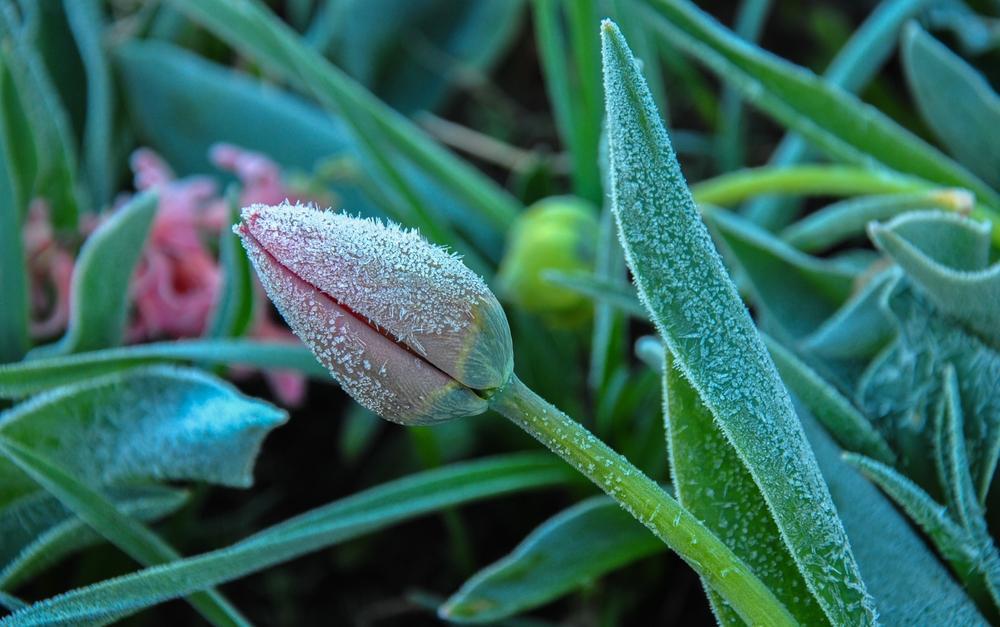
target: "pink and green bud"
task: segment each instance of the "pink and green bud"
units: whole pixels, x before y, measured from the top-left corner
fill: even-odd
[[[425,241],[418,233],[393,225],[301,205],[284,204],[276,206],[254,205],[243,209],[241,224],[235,227],[268,294],[293,330],[355,400],[389,420],[409,424],[427,424],[484,412],[491,391],[502,386],[513,373],[511,334],[502,308],[485,283],[452,254]]]

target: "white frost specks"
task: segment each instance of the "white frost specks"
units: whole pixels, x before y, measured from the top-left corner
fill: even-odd
[[[356,401],[387,419],[407,424],[424,424],[480,413],[486,409],[486,403],[468,389],[381,333],[375,328],[302,279],[281,263],[251,235],[242,232],[245,247],[266,291],[289,325],[341,385]],[[377,371],[372,367],[374,363],[381,364]]]
[[[451,253],[426,241],[418,232],[395,225],[301,205],[283,204],[276,206],[254,205],[243,210],[243,223],[259,244],[302,280],[319,289],[379,329],[384,330],[435,365],[468,386],[479,389],[498,386],[507,378],[512,351],[509,332],[502,309],[485,283]]]

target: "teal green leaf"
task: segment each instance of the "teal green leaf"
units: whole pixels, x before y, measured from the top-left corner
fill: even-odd
[[[140,522],[120,511],[98,491],[83,483],[65,469],[46,456],[38,453],[30,447],[0,435],[0,455],[16,466],[39,485],[57,498],[83,520],[107,539],[144,565],[159,564],[181,558],[180,554]],[[194,593],[189,601],[213,624],[218,626],[250,624],[229,603],[215,591]]]
[[[294,32],[256,0],[240,0],[225,2],[218,0],[172,0],[173,5],[240,51],[314,96],[322,103],[338,112],[374,158],[384,166],[389,165],[388,150],[403,155],[433,181],[454,195],[480,218],[497,230],[503,230],[511,223],[518,209],[516,201],[485,175],[438,145],[404,117],[387,106],[301,41]],[[405,194],[409,185],[402,185],[400,191]]]
[[[30,122],[10,68],[3,63],[0,67],[0,125],[0,141],[11,181],[10,200],[18,212],[19,219],[26,216],[33,193],[38,164],[38,159]]]
[[[948,506],[963,528],[972,529],[981,523],[980,531],[986,532],[982,506],[979,502],[970,472],[970,466],[966,449],[963,413],[956,375],[954,367],[949,364],[943,370],[943,383],[942,410],[937,413],[937,420],[940,424],[936,426],[936,431],[941,434],[936,437],[936,445],[939,449],[938,457],[944,464],[939,470],[945,482],[945,492],[948,496]]]
[[[47,494],[37,493],[18,500],[0,511],[0,589],[12,589],[69,554],[98,542],[100,538],[85,523],[75,516],[55,498]],[[161,518],[177,510],[187,501],[187,492],[150,484],[145,486],[123,486],[106,490],[106,496],[122,513],[140,520],[149,521]]]
[[[780,343],[765,335],[763,339],[783,381],[796,397],[839,443],[845,449],[862,453],[886,463],[894,463],[895,455],[883,437],[861,413],[829,383]]]
[[[476,573],[439,608],[439,615],[449,621],[461,623],[491,622],[530,610],[558,598],[615,569],[647,556],[663,552],[667,547],[607,497],[595,497],[570,508],[548,520],[529,534],[511,553]]]
[[[197,480],[245,488],[252,483],[252,467],[262,442],[268,432],[288,419],[285,413],[268,404],[241,395],[231,386],[200,371],[159,366],[105,376],[36,396],[0,414],[0,437],[30,447],[35,453],[56,461],[77,480],[92,486],[148,480]],[[0,466],[0,505],[35,491],[34,482],[5,463]]]
[[[765,328],[773,327],[777,331],[795,338],[801,337],[814,330],[836,310],[849,296],[853,287],[854,273],[830,261],[812,257],[794,248],[767,231],[746,219],[725,210],[705,211],[708,223],[719,236],[724,254],[733,261],[733,265],[745,274],[752,301]]]
[[[908,211],[923,209],[946,209],[956,211],[968,211],[972,209],[974,198],[967,191],[955,189],[942,189],[910,193],[867,196],[847,199],[827,206],[809,215],[785,229],[781,234],[782,239],[789,244],[805,252],[819,252],[836,246],[849,239],[864,236],[869,222],[887,220]]]
[[[79,207],[75,177],[77,159],[68,115],[58,95],[42,59],[32,44],[32,34],[27,26],[20,22],[12,0],[4,0],[0,5],[0,35],[5,65],[9,67],[28,120],[37,155],[37,174],[33,187],[34,195],[45,197],[49,201],[55,226],[66,228],[75,226]]]
[[[976,176],[871,106],[845,91],[827,83],[807,70],[743,41],[686,0],[656,0],[650,4],[656,15],[655,24],[669,40],[740,90],[746,99],[810,141],[834,159],[866,166],[876,166],[914,175],[940,184],[970,189],[985,203],[995,208],[1000,206],[1000,195]]]
[[[663,369],[664,409],[671,466],[671,475],[680,503],[724,541],[780,599],[798,622],[804,625],[827,624],[827,618],[809,589],[789,551],[752,476],[696,391],[678,369],[669,364]],[[742,625],[734,610],[706,586],[715,614],[723,625]]]
[[[908,525],[905,519],[881,493],[854,468],[842,459],[842,452],[804,408],[799,414],[848,535],[866,585],[877,605],[880,623],[889,626],[907,627],[914,625],[983,625],[987,624],[967,595]]]
[[[838,52],[822,76],[823,80],[850,93],[857,93],[876,76],[895,49],[899,31],[907,20],[921,12],[931,0],[885,0],[879,3]],[[771,230],[789,222],[792,214],[782,202],[781,198],[763,197],[754,200],[746,209],[746,215],[755,222]],[[772,166],[792,166],[806,159],[809,155],[808,146],[800,134],[788,133],[780,142],[767,163]]]
[[[848,541],[800,426],[789,397],[699,215],[649,93],[626,43],[612,24],[603,26],[606,98],[614,207],[627,260],[642,300],[682,373],[687,377],[748,470],[769,507],[788,548],[825,613],[834,624],[875,622],[876,614],[856,566]]]
[[[171,342],[153,343],[46,358],[0,366],[0,398],[15,399],[70,383],[83,382],[95,377],[144,365],[175,362],[195,362],[214,365],[247,365],[263,369],[285,369],[298,371],[323,381],[332,381],[328,371],[319,364],[307,348],[283,343],[270,343],[236,340],[180,340]]]
[[[991,87],[985,77],[914,23],[910,23],[904,31],[901,46],[903,66],[910,88],[922,117],[938,138],[961,163],[995,187],[1000,187],[1000,140],[996,131],[1000,122],[1000,96]]]
[[[883,271],[868,280],[835,312],[813,332],[801,340],[800,345],[803,350],[816,357],[829,360],[866,360],[872,358],[895,337],[895,326],[882,308],[882,299],[885,289],[895,280],[893,271]]]
[[[15,166],[20,155],[15,155],[11,145],[11,137],[0,131],[0,292],[4,295],[3,304],[0,308],[0,363],[14,362],[22,358],[29,348],[29,312],[27,262],[24,254],[21,225],[22,207],[18,206],[18,184]],[[6,113],[5,101],[9,84],[4,78],[6,68],[0,66],[0,108]]]
[[[1000,436],[1000,353],[938,311],[930,301],[902,277],[897,268],[895,280],[885,288],[882,305],[897,329],[897,338],[869,364],[857,384],[856,398],[861,408],[886,438],[899,457],[899,469],[919,484],[928,488],[936,479],[927,460],[933,444],[932,419],[942,400],[943,369],[949,364],[956,370],[965,421],[967,451],[977,492],[981,497],[986,494],[995,470]]]
[[[984,268],[988,260],[990,225],[980,223],[952,214],[915,212],[900,217],[884,225],[873,225],[870,229],[873,241],[893,259],[924,292],[941,312],[959,321],[993,347],[1000,347],[1000,262]]]
[[[248,257],[236,234],[229,228],[223,228],[220,233],[219,250],[219,260],[222,271],[222,284],[217,302],[206,330],[206,336],[213,338],[242,337],[248,330],[253,322],[255,289],[254,278]],[[227,200],[230,206],[229,224],[236,224],[239,219],[239,191],[234,187],[227,192]]]
[[[437,0],[350,0],[322,3],[304,36],[310,46],[322,52],[394,108],[408,115],[437,109],[451,90],[477,84],[518,33],[523,14],[523,2],[519,0],[489,0],[455,5]]]
[[[264,153],[284,166],[311,171],[322,159],[354,151],[354,142],[341,122],[299,98],[164,42],[146,41],[128,43],[116,49],[115,60],[131,118],[141,139],[157,150],[180,175],[203,173],[213,169],[208,150],[214,142],[226,142]],[[183,112],[183,124],[168,124]]]
[[[143,192],[118,209],[89,236],[80,251],[72,277],[70,299],[70,318],[65,336],[56,343],[36,350],[31,354],[32,358],[70,353],[116,346],[122,342],[127,321],[129,286],[135,268],[140,258],[157,209],[157,198],[154,192]]]
[[[521,454],[457,464],[408,476],[361,492],[280,523],[231,546],[77,589],[34,604],[0,621],[1,625],[31,625],[40,620],[68,624],[100,619],[119,619],[156,604],[214,585],[239,578],[301,555],[384,529],[395,524],[448,507],[502,495],[557,485],[576,479],[577,475],[563,463],[547,455]]]
[[[88,176],[90,191],[97,207],[104,207],[110,202],[114,184],[112,140],[112,127],[114,108],[110,69],[102,40],[104,29],[101,3],[97,0],[63,0],[62,5],[86,71],[86,117],[82,141],[83,151],[83,164]]]

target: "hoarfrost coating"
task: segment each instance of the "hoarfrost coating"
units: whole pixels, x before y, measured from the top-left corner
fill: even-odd
[[[487,403],[473,391],[486,391],[502,386],[513,372],[510,332],[503,310],[485,283],[452,254],[427,242],[417,233],[398,226],[301,205],[283,204],[275,206],[255,205],[244,209],[238,232],[268,293],[293,329],[355,399],[388,419],[406,423],[429,422],[484,412]]]

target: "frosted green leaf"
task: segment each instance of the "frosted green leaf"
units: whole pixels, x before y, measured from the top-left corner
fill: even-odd
[[[235,579],[304,554],[384,529],[392,525],[447,507],[501,495],[564,483],[576,476],[565,464],[547,455],[520,454],[468,462],[412,475],[374,487],[284,521],[230,546],[108,580],[40,601],[0,621],[0,625],[27,625],[58,621],[64,624],[79,624],[85,621],[122,619],[143,609],[206,587]]]
[[[810,591],[783,541],[779,530],[751,475],[695,391],[678,369],[669,365],[663,369],[664,410],[672,478],[679,502],[721,538],[739,557],[743,559],[784,604],[802,625],[828,624],[826,617]],[[714,610],[722,625],[741,625],[739,617],[727,603],[706,586]]]
[[[859,573],[845,533],[796,416],[789,397],[747,311],[725,269],[691,197],[651,97],[625,41],[612,23],[602,26],[605,84],[614,207],[625,252],[641,298],[682,373],[691,383],[754,480],[811,592],[833,624],[872,624],[877,614]]]
[[[666,551],[666,546],[619,506],[606,497],[595,497],[570,508],[553,517],[534,530],[509,554],[478,572],[440,607],[439,615],[450,622],[467,623],[491,622],[529,610],[560,597],[617,568],[646,556]]]
[[[86,352],[65,356],[43,358],[0,366],[0,399],[16,399],[64,385],[88,380],[94,377],[151,364],[194,361],[204,365],[247,365],[262,369],[275,368],[293,370],[324,381],[329,381],[329,372],[319,364],[307,348],[290,344],[239,340],[178,340]]]
[[[990,226],[951,214],[915,212],[904,215],[884,225],[871,225],[872,240],[901,266],[906,273],[930,298],[939,311],[958,320],[995,348],[1000,348],[1000,262],[985,267],[988,259]]]
[[[220,380],[200,372],[159,366],[97,378],[42,394],[0,414],[0,436],[27,446],[48,458],[55,459],[78,480],[93,486],[144,480],[198,480],[239,487],[251,485],[251,470],[262,440],[270,430],[286,421],[286,415],[271,405],[242,396],[234,388]],[[38,490],[36,483],[6,462],[0,462],[0,503],[6,503]]]
[[[764,340],[783,381],[799,400],[839,442],[847,450],[860,452],[888,463],[894,463],[895,455],[883,437],[857,409],[833,387],[789,350],[773,339],[764,335]]]
[[[897,269],[896,277],[883,294],[883,307],[898,331],[896,339],[870,363],[859,380],[856,395],[859,405],[899,455],[900,469],[919,484],[928,486],[936,479],[926,461],[933,442],[931,423],[942,397],[942,375],[947,363],[953,366],[957,375],[964,417],[967,449],[977,493],[984,498],[994,474],[1000,449],[1000,353],[940,313],[929,300],[908,283]]]
[[[987,79],[958,56],[925,32],[916,23],[910,23],[904,30],[901,46],[903,66],[911,91],[924,120],[953,155],[967,167],[995,187],[1000,186],[1000,137],[996,134],[1000,122],[1000,96],[991,87]]]
[[[69,554],[100,541],[100,537],[56,499],[48,494],[36,493],[18,500],[0,512],[0,589],[12,589]],[[107,498],[124,514],[145,521],[158,519],[180,508],[188,499],[185,491],[153,485],[116,487],[106,491]]]

